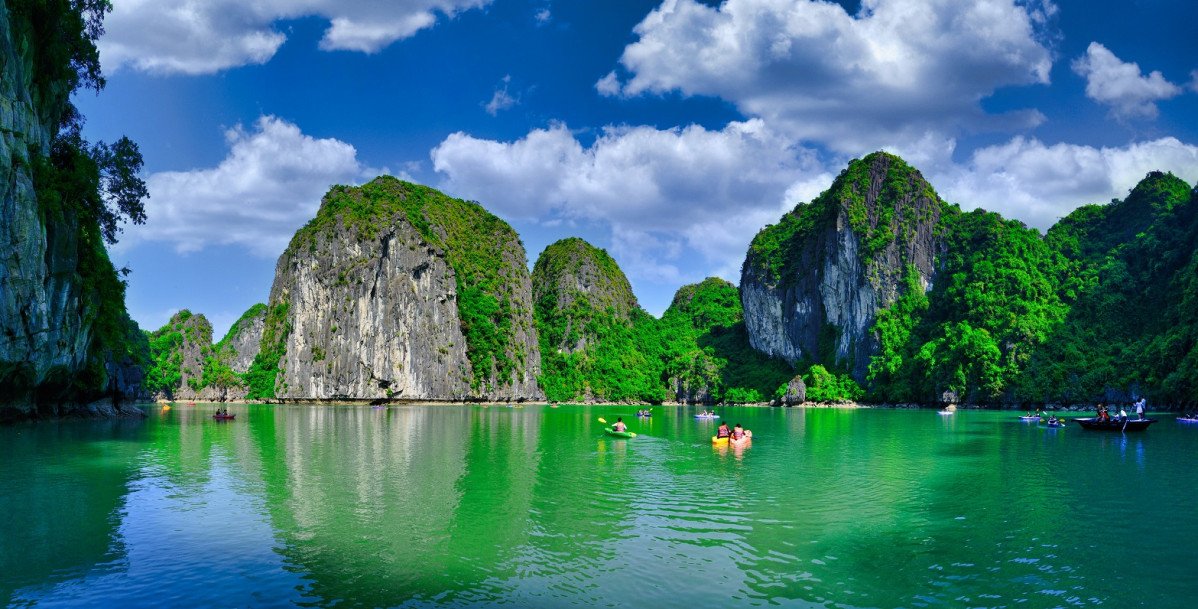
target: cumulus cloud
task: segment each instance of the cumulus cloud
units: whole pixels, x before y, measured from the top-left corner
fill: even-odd
[[[630,275],[657,280],[676,280],[682,275],[677,264],[684,251],[699,253],[713,267],[734,277],[752,235],[798,201],[786,199],[794,184],[823,173],[813,153],[792,146],[789,140],[770,130],[761,119],[731,123],[718,132],[697,126],[664,130],[648,127],[609,126],[586,148],[564,124],[534,130],[515,143],[480,139],[460,132],[451,135],[432,151],[433,168],[445,177],[441,188],[455,195],[483,201],[490,210],[510,219],[537,220],[552,219],[581,220],[610,225],[613,252]]]
[[[1170,137],[1118,147],[1095,147],[1061,143],[1049,145],[1035,139],[1016,137],[1006,143],[976,150],[965,164],[954,166],[940,163],[925,174],[946,200],[959,202],[966,211],[979,207],[1016,219],[1041,230],[1046,230],[1059,219],[1083,204],[1104,204],[1115,198],[1124,198],[1132,188],[1152,170],[1172,172],[1192,185],[1198,177],[1198,147]]]
[[[639,39],[626,47],[619,61],[628,75],[622,83],[614,71],[595,84],[603,94],[630,96],[678,91],[685,95],[711,95],[733,102],[745,115],[765,118],[776,128],[784,128],[795,137],[822,142],[841,152],[856,153],[934,130],[1023,128],[1037,125],[1044,117],[1032,109],[997,115],[985,113],[978,102],[1003,86],[1048,84],[1052,58],[1044,39],[1056,5],[1047,0],[864,0],[859,14],[851,16],[836,2],[773,0],[728,0],[715,7],[693,0],[666,0],[634,28]]]
[[[1155,101],[1173,97],[1181,93],[1181,88],[1167,81],[1159,71],[1154,71],[1143,77],[1139,64],[1122,61],[1103,45],[1092,41],[1085,54],[1073,61],[1071,65],[1073,71],[1087,79],[1086,96],[1111,108],[1112,114],[1119,118],[1140,118],[1155,119],[1159,113]]]
[[[139,242],[158,241],[172,244],[180,253],[196,251],[210,245],[234,244],[243,246],[256,255],[269,258],[281,254],[294,233],[316,214],[321,198],[333,184],[355,183],[367,170],[361,166],[351,145],[334,139],[316,139],[302,133],[296,125],[271,116],[260,117],[251,131],[237,125],[225,133],[230,152],[219,165],[213,168],[154,173],[145,180],[151,197],[147,204],[147,222],[143,229],[127,233],[117,248],[135,247]]]
[[[106,33],[98,43],[105,71],[111,73],[124,66],[157,73],[205,74],[239,66],[266,63],[286,40],[286,35],[275,28],[276,21],[312,16],[326,18],[331,22],[319,44],[325,50],[348,50],[372,53],[434,24],[440,14],[451,18],[460,12],[489,4],[490,0],[398,0],[386,3],[369,0],[209,0],[202,2],[187,0],[121,0],[105,20]]]

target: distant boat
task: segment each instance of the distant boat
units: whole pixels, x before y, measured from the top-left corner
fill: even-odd
[[[216,414],[212,415],[214,419],[219,420],[233,420],[237,414]]]
[[[1041,417],[1037,415],[1035,416],[1019,416],[1018,418],[1023,421],[1039,421]]]
[[[1084,428],[1090,430],[1113,431],[1142,431],[1157,420],[1153,419],[1129,419],[1122,421],[1115,419],[1111,419],[1104,421],[1100,421],[1096,417],[1084,418],[1072,419]]]

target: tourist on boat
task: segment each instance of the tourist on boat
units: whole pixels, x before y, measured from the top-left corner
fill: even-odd
[[[1135,409],[1138,419],[1139,420],[1143,420],[1144,416],[1145,406],[1145,399],[1141,398],[1136,404],[1136,409]]]
[[[717,437],[720,438],[728,437],[731,435],[731,431],[727,426],[726,422],[722,422],[717,431]]]
[[[613,426],[613,430],[617,432],[622,432],[627,431],[627,426],[623,423],[622,418],[618,417],[616,422]]]
[[[737,423],[734,427],[732,431],[732,439],[736,440],[740,440],[744,438],[745,434],[743,429],[740,423]]]
[[[1122,422],[1126,422],[1127,418],[1127,414],[1125,410],[1121,407],[1120,406],[1119,415],[1119,421]]]
[[[1098,413],[1096,419],[1097,421],[1102,422],[1109,421],[1110,419],[1106,408],[1104,404],[1100,403],[1099,404],[1097,409]]]

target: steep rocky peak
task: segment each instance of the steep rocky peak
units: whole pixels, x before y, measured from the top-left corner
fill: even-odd
[[[893,305],[908,282],[903,279],[910,273],[917,275],[915,284],[929,290],[935,274],[936,254],[944,247],[939,227],[941,215],[948,208],[920,173],[900,158],[882,151],[851,162],[825,191],[809,203],[801,203],[774,225],[767,226],[754,238],[742,269],[741,291],[747,329],[754,347],[768,354],[781,356],[792,362],[802,359],[846,367],[861,381],[877,343],[872,328],[878,311]]]
[[[577,299],[584,299],[589,307],[596,310],[612,309],[618,318],[627,320],[631,311],[640,308],[626,277],[613,258],[604,249],[596,248],[580,238],[568,238],[556,242],[547,247],[538,258],[533,271],[534,298],[538,303],[550,291],[555,298],[555,308],[560,311],[571,308]]]

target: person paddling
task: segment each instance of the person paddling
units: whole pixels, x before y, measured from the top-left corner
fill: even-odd
[[[627,427],[623,422],[621,417],[617,417],[617,422],[613,426],[613,430],[617,432],[623,432],[627,431]]]
[[[732,434],[725,422],[718,427],[717,433],[717,438],[723,438],[728,437]]]

